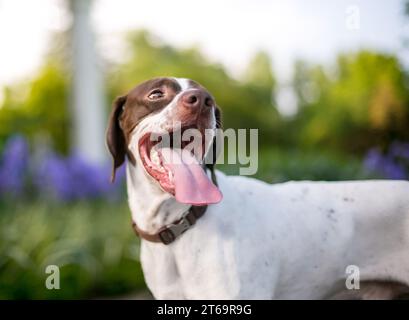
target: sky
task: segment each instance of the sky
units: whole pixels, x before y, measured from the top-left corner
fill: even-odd
[[[297,0],[276,1],[272,0],[210,0],[202,1],[182,0],[168,1],[164,0],[148,1],[120,0],[94,0],[91,21],[95,31],[99,53],[104,57],[118,62],[126,55],[126,48],[122,40],[125,32],[130,29],[147,28],[168,43],[182,47],[199,46],[210,60],[222,62],[233,76],[240,76],[252,55],[258,50],[262,49],[270,52],[274,71],[282,87],[286,86],[291,78],[293,61],[300,58],[319,63],[332,63],[339,52],[368,48],[397,54],[405,64],[409,66],[409,52],[402,49],[402,39],[405,34],[409,37],[409,19],[405,20],[403,16],[403,0],[357,0],[353,1],[339,0],[324,1],[312,0],[307,1]],[[0,0],[0,87],[31,76],[40,65],[48,47],[51,33],[65,29],[72,23],[64,0]],[[283,89],[281,94],[286,95]]]

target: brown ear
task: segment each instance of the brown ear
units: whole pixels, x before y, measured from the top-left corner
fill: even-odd
[[[217,141],[216,137],[213,138],[212,149],[212,162],[208,164],[206,164],[206,167],[211,171],[211,175],[213,182],[217,185],[216,177],[214,171],[214,167],[216,163],[217,157],[219,154],[221,147],[220,145],[217,145],[216,141]],[[222,124],[221,113],[220,109],[216,106],[215,107],[216,128],[218,129],[222,129]]]
[[[113,165],[111,179],[112,183],[115,179],[115,173],[117,168],[121,166],[124,162],[127,148],[124,134],[120,126],[119,119],[122,113],[125,102],[126,102],[127,96],[122,96],[115,99],[109,119],[108,126],[106,134],[106,142],[113,159]]]

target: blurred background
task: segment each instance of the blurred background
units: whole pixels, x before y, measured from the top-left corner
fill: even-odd
[[[109,183],[111,161],[104,145],[104,133],[111,102],[141,81],[162,75],[192,78],[209,88],[222,108],[225,128],[259,128],[259,168],[256,177],[269,182],[292,180],[341,180],[374,178],[409,179],[409,2],[401,0],[377,1],[288,1],[193,1],[71,0],[0,0],[0,298],[8,299],[132,297],[145,296],[146,290],[139,262],[139,243],[130,226],[130,214],[126,201],[124,171],[120,172],[114,185]],[[48,290],[45,286],[45,267],[52,264],[60,266],[60,290]],[[237,174],[238,166],[222,165],[218,168],[229,174]]]

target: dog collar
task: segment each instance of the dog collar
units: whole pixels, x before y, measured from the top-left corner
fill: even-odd
[[[132,222],[132,226],[137,236],[143,239],[151,242],[162,243],[167,245],[173,242],[181,235],[195,224],[197,220],[203,216],[208,206],[191,206],[182,216],[182,217],[173,223],[162,228],[155,234],[151,234],[144,231],[139,228],[133,220]]]
[[[170,224],[161,228],[157,233],[153,234],[148,233],[140,229],[132,219],[132,227],[136,235],[143,239],[151,242],[162,243],[167,245],[173,242],[186,231],[192,227],[196,222],[199,219],[203,216],[207,209],[207,205],[203,206],[192,206],[183,214],[181,218]],[[214,184],[217,186],[217,180],[212,165],[208,165],[204,170],[208,169],[211,173],[211,178]]]

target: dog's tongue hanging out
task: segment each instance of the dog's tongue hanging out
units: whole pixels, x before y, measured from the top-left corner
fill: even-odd
[[[162,148],[161,152],[164,162],[164,166],[173,173],[175,189],[175,197],[178,202],[196,205],[203,205],[221,202],[222,195],[218,188],[212,183],[199,163],[190,151],[183,149]]]

